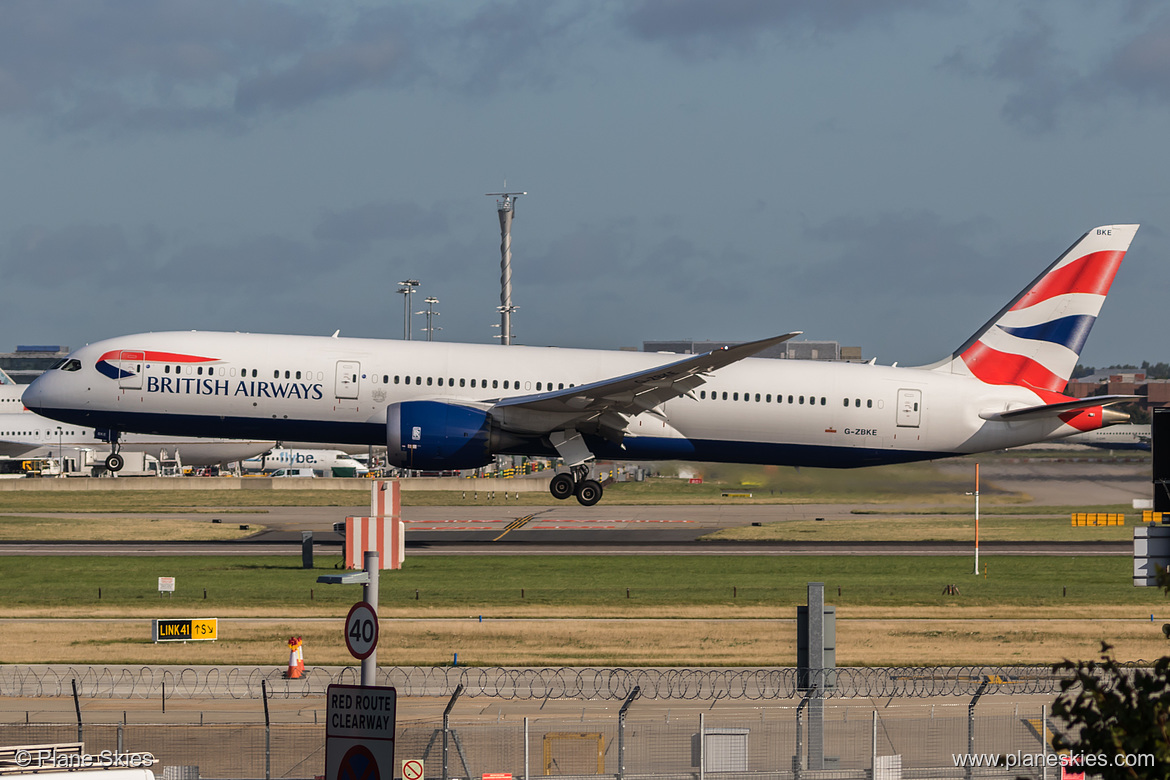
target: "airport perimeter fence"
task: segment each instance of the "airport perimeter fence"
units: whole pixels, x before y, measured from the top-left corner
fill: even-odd
[[[818,762],[810,754],[809,710],[793,706],[762,709],[756,717],[721,717],[714,713],[650,717],[644,714],[622,718],[612,711],[603,716],[522,718],[491,722],[400,721],[396,730],[394,777],[400,777],[403,759],[422,760],[427,778],[477,779],[487,773],[510,773],[514,779],[551,778],[571,780],[602,776],[624,780],[677,780],[716,777],[720,780],[857,780],[878,778],[1015,778],[1058,779],[1060,770],[1005,765],[972,769],[960,765],[966,755],[1031,756],[1049,754],[1042,711],[968,717],[964,707],[950,707],[951,713],[927,718],[923,702],[920,716],[857,707],[827,706],[824,711],[822,769],[812,769]],[[0,724],[0,746],[82,742],[86,754],[148,752],[158,761],[151,769],[161,778],[240,780],[283,778],[307,780],[325,775],[325,725],[321,724],[83,724]]]
[[[566,668],[380,667],[377,671],[377,685],[395,687],[400,696],[449,696],[461,685],[463,696],[511,700],[546,699],[622,700],[637,686],[643,699],[753,702],[791,699],[817,681],[826,698],[921,698],[983,694],[1057,695],[1063,678],[1049,666],[962,667],[839,667],[820,672],[812,680],[795,668]],[[323,695],[329,684],[360,684],[358,667],[311,667],[298,679],[285,679],[282,667],[164,667],[42,666],[0,665],[0,697],[69,696],[75,683],[79,696],[87,698],[262,698],[264,685],[270,699]]]

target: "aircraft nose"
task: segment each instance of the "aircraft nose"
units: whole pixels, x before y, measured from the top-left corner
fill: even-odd
[[[42,374],[31,383],[22,395],[22,402],[25,407],[34,412],[41,413],[46,407],[50,393],[47,386],[51,384],[51,378],[46,374]]]

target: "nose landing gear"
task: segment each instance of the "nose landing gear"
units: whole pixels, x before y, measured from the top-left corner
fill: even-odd
[[[109,442],[111,446],[111,452],[105,460],[105,466],[108,471],[113,472],[121,471],[125,464],[125,457],[119,454],[119,431],[108,429],[96,429],[95,436],[100,440]]]

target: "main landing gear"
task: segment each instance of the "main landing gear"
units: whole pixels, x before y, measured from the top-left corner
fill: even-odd
[[[579,503],[585,506],[593,506],[601,499],[603,492],[602,485],[596,480],[588,478],[589,468],[585,464],[571,467],[571,473],[559,473],[553,477],[550,483],[550,492],[555,499],[564,500],[575,494]]]

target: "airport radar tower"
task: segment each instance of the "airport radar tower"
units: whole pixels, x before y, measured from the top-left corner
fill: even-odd
[[[514,214],[515,201],[519,196],[529,194],[526,192],[501,192],[485,194],[497,198],[497,207],[501,231],[501,293],[499,311],[501,315],[499,338],[504,345],[512,344],[511,314],[518,308],[512,305],[511,286],[511,225]]]

